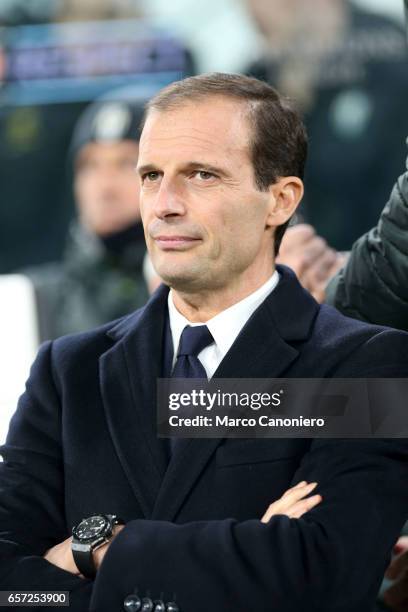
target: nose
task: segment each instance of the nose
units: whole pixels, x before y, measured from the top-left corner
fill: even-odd
[[[163,178],[161,182],[160,187],[156,195],[154,203],[154,212],[157,217],[161,219],[173,217],[183,216],[186,211],[185,202],[179,187],[177,186],[175,182]]]

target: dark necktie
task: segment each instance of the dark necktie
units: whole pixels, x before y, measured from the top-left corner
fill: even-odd
[[[206,325],[194,326],[186,326],[183,331],[180,339],[176,362],[172,373],[172,377],[185,378],[207,378],[205,370],[198,358],[198,354],[205,348],[215,341]]]
[[[207,375],[205,370],[198,358],[198,354],[206,347],[210,345],[214,340],[206,325],[194,326],[196,327],[186,326],[184,329],[180,338],[179,346],[177,354],[177,359],[171,377],[184,378],[203,378],[207,379]],[[169,438],[168,449],[170,456],[174,453],[177,443],[177,438]]]

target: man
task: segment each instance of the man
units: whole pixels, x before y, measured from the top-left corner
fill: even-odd
[[[171,85],[150,102],[140,143],[138,170],[141,181],[141,209],[148,249],[157,272],[172,288],[161,286],[144,309],[98,330],[45,344],[39,353],[4,446],[0,477],[0,589],[70,589],[73,610],[177,610],[198,612],[223,610],[361,612],[371,610],[392,547],[407,515],[408,444],[404,440],[218,439],[179,440],[169,446],[156,436],[156,380],[158,376],[201,371],[208,377],[402,377],[407,375],[408,337],[401,332],[349,320],[330,307],[318,305],[286,267],[275,268],[274,259],[285,227],[301,199],[306,146],[305,130],[296,112],[268,85],[244,76],[215,74],[191,78]],[[195,350],[185,346],[198,332],[206,343]],[[74,542],[68,537],[74,525]]]
[[[48,264],[25,270],[34,285],[37,296],[40,340],[53,339],[65,334],[87,330],[124,315],[143,305],[147,299],[147,290],[143,278],[142,269],[145,246],[139,206],[139,183],[134,171],[138,154],[138,128],[143,114],[143,104],[123,99],[97,101],[89,107],[80,118],[73,134],[70,153],[74,174],[73,184],[78,217],[71,225],[64,255],[62,262]]]

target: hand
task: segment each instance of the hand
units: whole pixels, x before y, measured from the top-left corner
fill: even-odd
[[[275,515],[285,515],[290,518],[295,518],[297,519],[317,505],[322,501],[321,495],[314,495],[310,497],[306,497],[314,490],[318,483],[309,483],[302,481],[292,488],[286,491],[281,498],[270,505],[261,520],[261,522],[266,523]]]
[[[43,557],[48,561],[59,568],[81,577],[84,578],[78,569],[74,561],[71,549],[72,536],[69,538],[47,550]]]
[[[323,302],[325,298],[325,290],[328,282],[345,263],[346,256],[329,247],[324,239],[318,236],[312,226],[305,224],[300,224],[289,228],[284,235],[277,259],[277,263],[281,263],[287,265],[293,269],[302,284],[315,298],[319,302]]]
[[[394,548],[394,552],[396,555],[391,562],[385,574],[386,578],[396,581],[384,592],[384,600],[387,606],[392,610],[396,612],[406,612],[408,608],[408,536],[403,536],[398,541]]]
[[[43,556],[49,562],[58,567],[82,578],[85,578],[79,571],[74,561],[71,548],[72,537],[69,538],[49,549]],[[108,542],[93,552],[93,557],[96,569],[99,568],[108,549],[110,544],[115,536],[124,528],[124,525],[116,525],[113,529],[113,536]]]

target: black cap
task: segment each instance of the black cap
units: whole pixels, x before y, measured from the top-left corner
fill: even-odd
[[[98,142],[113,143],[125,140],[131,140],[138,142],[140,138],[140,125],[143,117],[144,111],[145,100],[103,99],[95,102],[88,106],[79,118],[74,130],[70,147],[70,156],[72,160],[82,148],[87,144],[93,142]]]

